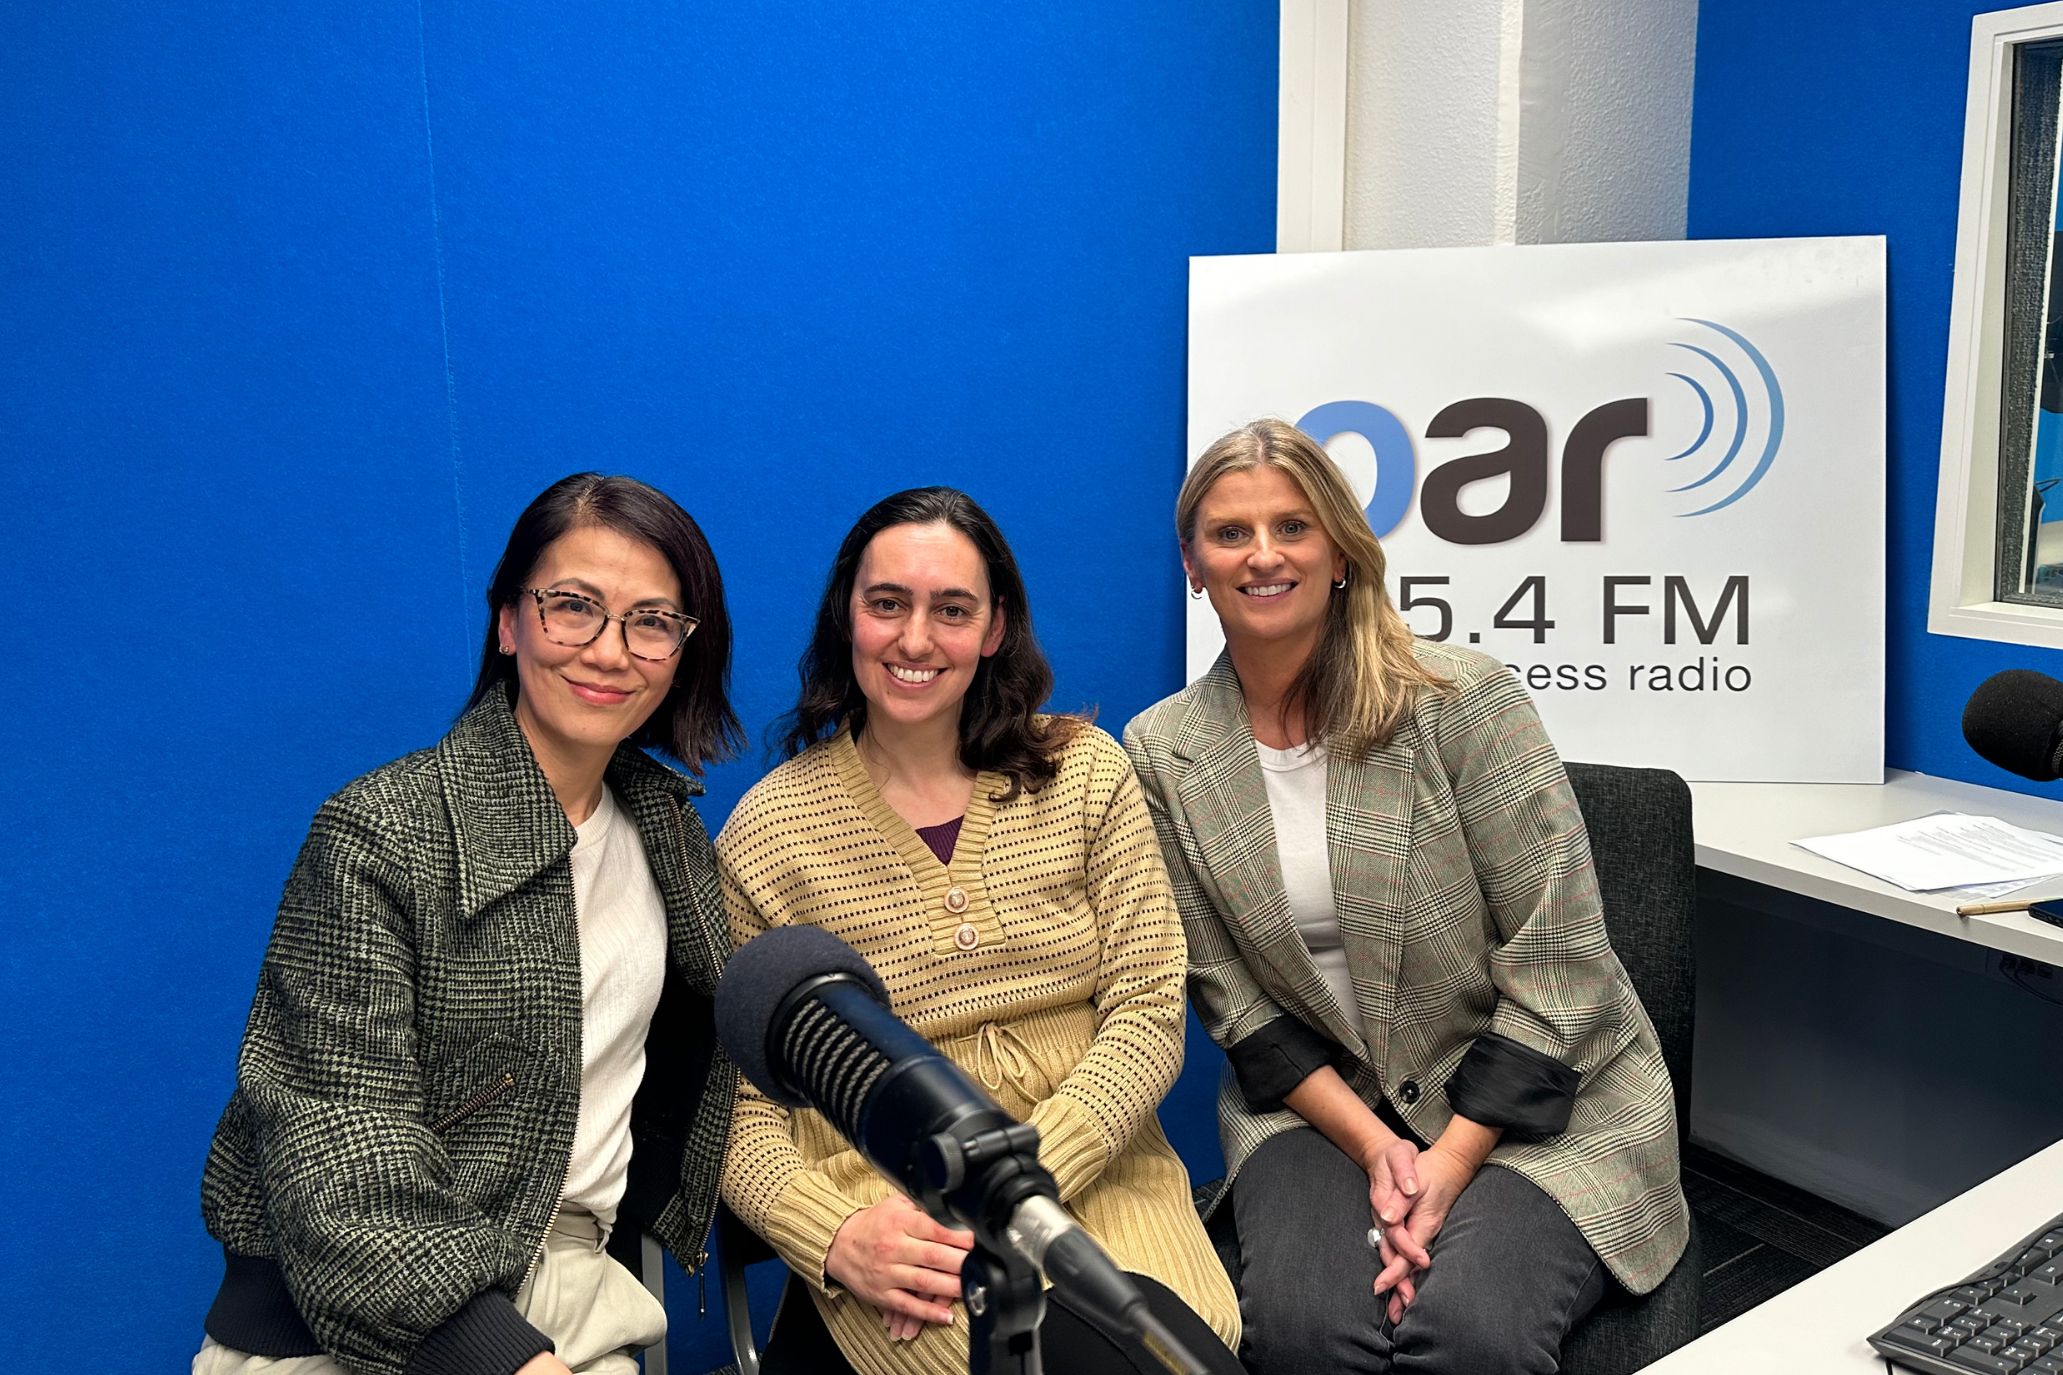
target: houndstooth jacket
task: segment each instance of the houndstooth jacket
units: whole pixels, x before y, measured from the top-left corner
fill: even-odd
[[[1363,757],[1329,757],[1326,820],[1336,912],[1358,1007],[1341,1008],[1314,964],[1285,897],[1266,788],[1237,675],[1224,655],[1203,678],[1132,720],[1123,739],[1149,802],[1189,941],[1191,995],[1208,1032],[1229,1052],[1218,1112],[1228,1176],[1268,1137],[1304,1124],[1278,1098],[1308,1071],[1329,1060],[1371,1107],[1385,1100],[1421,1140],[1435,1140],[1455,1110],[1508,1129],[1489,1162],[1518,1171],[1558,1201],[1618,1280],[1636,1294],[1654,1288],[1684,1251],[1688,1229],[1671,1089],[1655,1033],[1607,939],[1585,829],[1562,767],[1525,692],[1504,665],[1476,651],[1419,641],[1418,658],[1453,687],[1425,692],[1391,741]],[[1276,1093],[1256,1092],[1255,1081],[1273,1079]]]
[[[499,692],[468,711],[439,744],[355,780],[321,806],[286,886],[239,1056],[237,1086],[216,1132],[203,1177],[203,1218],[226,1252],[226,1272],[205,1327],[220,1343],[261,1357],[332,1353],[352,1371],[503,1375],[549,1345],[512,1304],[555,1215],[573,1143],[581,1083],[582,987],[570,852],[577,837]],[[730,946],[707,833],[686,799],[700,787],[625,744],[608,765],[607,782],[636,823],[667,914],[668,967],[646,1045],[646,1071],[632,1107],[633,1153],[617,1231],[651,1230],[691,1271],[703,1263],[735,1088],[735,1072],[715,1044],[711,998]]]

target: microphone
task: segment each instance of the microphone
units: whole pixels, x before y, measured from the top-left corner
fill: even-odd
[[[991,1252],[1022,1255],[1099,1328],[1140,1340],[1175,1371],[1204,1370],[1150,1311],[1141,1292],[1061,1206],[1053,1178],[1037,1161],[1038,1130],[1009,1117],[969,1076],[893,1013],[880,978],[860,954],[827,930],[807,925],[773,928],[745,944],[731,957],[715,994],[718,1039],[751,1083],[785,1107],[814,1107],[871,1163],[937,1220],[968,1226]]]
[[[2063,775],[2063,682],[2032,670],[2009,669],[1988,677],[1971,695],[1963,714],[1962,729],[1967,743],[1977,754],[1997,766],[2034,781],[2049,782]]]

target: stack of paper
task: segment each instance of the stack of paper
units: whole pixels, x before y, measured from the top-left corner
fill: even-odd
[[[1913,892],[1978,888],[1993,896],[2063,872],[2063,838],[2018,827],[1993,817],[1956,813],[1938,813],[1908,821],[1852,833],[1801,839],[1795,845]]]

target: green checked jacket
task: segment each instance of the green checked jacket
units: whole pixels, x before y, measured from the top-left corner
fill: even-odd
[[[582,988],[570,853],[576,838],[500,693],[464,714],[440,744],[360,777],[322,805],[287,883],[242,1044],[235,1090],[212,1141],[201,1190],[206,1227],[225,1247],[226,1274],[205,1326],[219,1343],[260,1356],[331,1353],[354,1371],[505,1375],[550,1344],[513,1307],[558,1207],[573,1145],[581,1081]],[[608,766],[607,781],[637,825],[668,916],[668,966],[632,1114],[633,1154],[616,1230],[632,1238],[649,1229],[691,1270],[703,1263],[735,1088],[735,1073],[714,1042],[711,998],[730,946],[707,833],[686,799],[701,788],[626,744]]]
[[[1607,939],[1585,830],[1564,771],[1524,691],[1503,664],[1471,650],[1419,641],[1418,658],[1453,688],[1423,692],[1411,716],[1387,744],[1357,759],[1336,752],[1328,761],[1326,824],[1336,912],[1358,1007],[1339,1007],[1297,930],[1283,886],[1266,789],[1237,676],[1226,656],[1193,685],[1134,718],[1124,735],[1157,828],[1189,941],[1191,997],[1207,1030],[1228,1053],[1218,1115],[1229,1177],[1266,1138],[1304,1124],[1280,1099],[1313,1069],[1330,1062],[1371,1107],[1385,1100],[1423,1141],[1436,1138],[1456,1111],[1505,1131],[1489,1162],[1519,1172],[1556,1200],[1625,1288],[1643,1294],[1664,1278],[1685,1248],[1689,1216],[1681,1188],[1672,1092],[1655,1033]]]

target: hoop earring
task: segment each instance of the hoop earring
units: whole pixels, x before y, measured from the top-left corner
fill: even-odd
[[[1192,584],[1189,589],[1189,594],[1192,599],[1202,599],[1204,594],[1204,590],[1201,585]]]
[[[1333,590],[1342,590],[1346,588],[1349,580],[1348,576],[1343,576],[1332,583]]]

